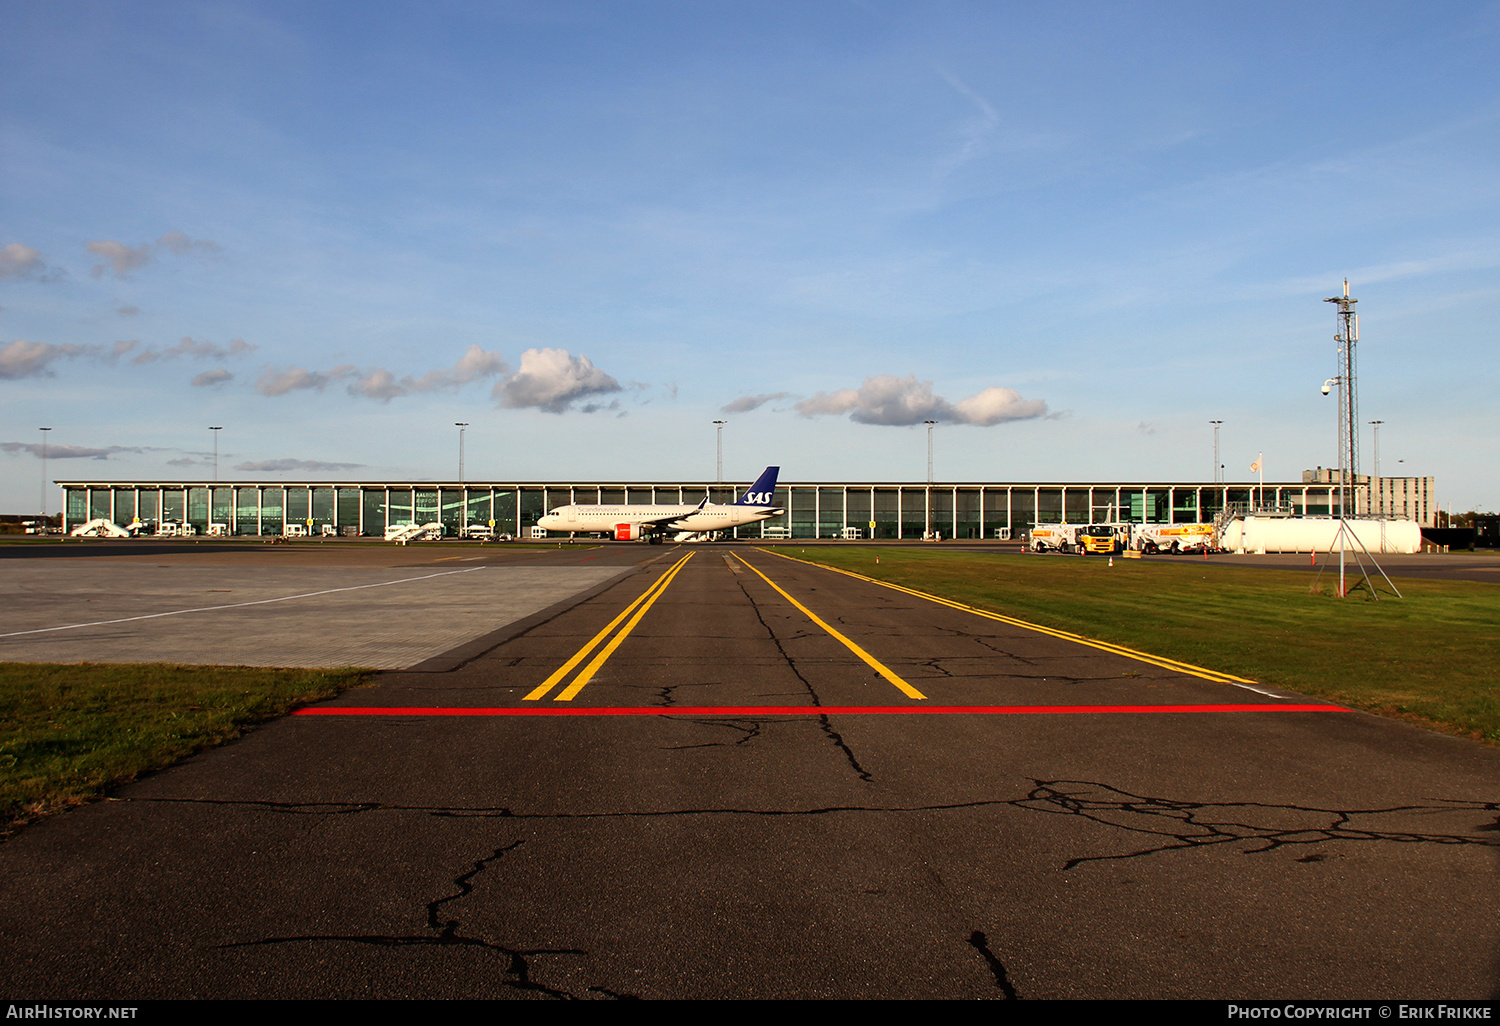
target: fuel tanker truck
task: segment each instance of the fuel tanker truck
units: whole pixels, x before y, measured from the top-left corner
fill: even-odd
[[[1031,529],[1028,545],[1033,552],[1045,552],[1049,551],[1066,552],[1072,551],[1075,543],[1075,533],[1080,525],[1056,524],[1037,524]]]
[[[1214,524],[1143,524],[1136,527],[1132,546],[1147,554],[1161,552],[1172,553],[1214,551],[1217,547]]]

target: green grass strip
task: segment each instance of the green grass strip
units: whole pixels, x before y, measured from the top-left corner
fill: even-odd
[[[1377,603],[1360,590],[1341,600],[1331,593],[1337,582],[1324,573],[1320,592],[1313,592],[1314,574],[1302,571],[1251,568],[1185,560],[1115,559],[1112,568],[1105,557],[1021,555],[849,547],[782,552],[1027,621],[1292,690],[1494,744],[1500,742],[1500,586],[1487,583],[1403,578],[1396,581],[1404,597],[1396,600],[1384,587]]]
[[[0,663],[0,827],[5,833],[38,816],[87,801],[146,772],[163,768],[196,752],[236,738],[248,727],[277,717],[301,705],[331,697],[370,678],[371,671],[355,669],[326,670],[148,664],[44,664]]]

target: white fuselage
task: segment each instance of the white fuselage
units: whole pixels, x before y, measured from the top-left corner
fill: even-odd
[[[555,508],[537,520],[537,524],[548,531],[587,533],[614,533],[618,525],[627,524],[680,532],[707,532],[727,530],[764,520],[782,514],[783,508],[764,506],[706,504],[702,506],[685,505],[572,505]]]

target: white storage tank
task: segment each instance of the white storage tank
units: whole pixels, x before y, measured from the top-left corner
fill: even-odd
[[[1338,536],[1340,520],[1332,518],[1260,517],[1252,515],[1244,518],[1237,517],[1224,526],[1220,538],[1221,549],[1237,553],[1286,552],[1321,552],[1346,550],[1358,552],[1360,545],[1350,540],[1346,545]],[[1422,542],[1420,526],[1414,521],[1398,520],[1350,519],[1344,522],[1362,545],[1372,554],[1415,553],[1420,551]]]

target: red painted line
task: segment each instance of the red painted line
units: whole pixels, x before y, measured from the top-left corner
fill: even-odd
[[[300,709],[292,714],[299,716],[701,716],[735,718],[772,715],[787,716],[882,714],[959,714],[982,715],[1092,714],[1203,713],[1244,712],[1344,712],[1349,710],[1330,704],[1259,704],[1170,705],[952,706],[856,706],[820,707],[806,706],[586,707],[354,707],[323,706]]]

